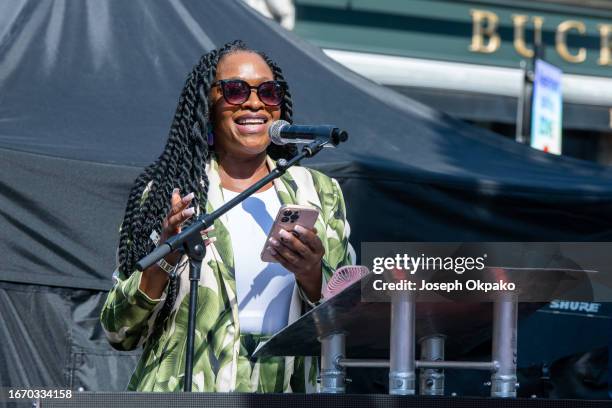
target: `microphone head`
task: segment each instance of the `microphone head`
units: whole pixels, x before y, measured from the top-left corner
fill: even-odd
[[[287,143],[283,140],[281,136],[281,131],[284,126],[290,125],[289,122],[282,120],[277,120],[270,125],[268,133],[271,140],[273,144],[279,145],[283,145]]]

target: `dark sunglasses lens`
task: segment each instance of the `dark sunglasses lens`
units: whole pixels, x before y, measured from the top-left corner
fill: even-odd
[[[250,88],[247,82],[241,81],[228,81],[222,83],[222,87],[223,95],[227,102],[231,104],[236,104],[236,105],[244,103],[248,99],[250,92]]]
[[[284,90],[282,86],[277,82],[273,81],[269,81],[261,84],[258,88],[258,95],[260,99],[263,103],[267,105],[274,106],[280,105],[283,99],[284,95]]]

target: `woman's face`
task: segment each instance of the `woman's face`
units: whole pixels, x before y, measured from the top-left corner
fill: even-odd
[[[240,105],[231,105],[224,100],[220,85],[211,88],[212,115],[215,151],[230,154],[234,156],[247,158],[260,154],[265,151],[269,144],[268,128],[273,121],[280,119],[281,111],[281,106],[266,106],[259,98],[255,89],[252,89],[248,100]],[[249,52],[237,52],[225,56],[218,62],[215,81],[231,79],[241,79],[253,86],[257,86],[263,82],[274,79],[272,71],[262,57],[255,53]]]

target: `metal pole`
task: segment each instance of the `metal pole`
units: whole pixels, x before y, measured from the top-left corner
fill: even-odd
[[[416,367],[419,369],[429,368],[434,369],[459,369],[480,370],[493,372],[493,371],[497,370],[497,362],[487,362],[465,361],[424,361],[416,360]]]
[[[422,395],[444,395],[444,389],[445,375],[443,369],[424,368],[420,370],[420,380],[419,393]],[[420,343],[421,347],[420,362],[443,362],[444,358],[444,350],[445,336],[441,335],[433,335],[421,339]]]
[[[185,372],[183,388],[184,392],[191,392],[193,379],[192,375],[193,371],[193,364],[195,352],[194,348],[197,307],[198,301],[198,288],[201,272],[201,265],[206,253],[204,242],[200,235],[199,237],[193,237],[185,241],[184,250],[189,257],[190,269],[189,275],[190,285],[188,320],[188,328],[185,353],[186,353],[185,366]]]
[[[188,318],[188,332],[186,348],[185,373],[183,390],[186,392],[192,392],[192,376],[194,352],[194,336],[188,335],[195,332],[195,325],[196,313],[189,313]],[[190,307],[197,311],[197,304],[198,282],[194,280],[190,280],[190,290],[189,303]]]
[[[338,360],[337,364],[342,367],[349,367],[372,368],[389,368],[390,364],[389,360],[377,359],[351,359],[343,358]]]
[[[525,116],[524,114],[526,98],[527,98],[528,75],[527,70],[527,64],[525,60],[521,60],[520,65],[522,73],[522,84],[520,93],[518,97],[517,110],[516,120],[515,137],[515,141],[519,143],[526,143],[526,138],[524,134],[524,124]]]
[[[415,395],[415,302],[413,296],[405,291],[401,291],[393,294],[391,306],[390,350],[389,393],[393,395]]]
[[[508,296],[494,302],[493,331],[493,343],[492,350],[493,360],[498,366],[497,370],[492,374],[491,381],[491,396],[507,398],[510,397],[516,397],[517,379],[516,373],[517,355],[517,327],[518,305],[516,298],[512,296]]]
[[[342,333],[334,333],[320,339],[321,345],[321,393],[345,393],[345,369],[337,363],[345,356],[345,335]]]
[[[416,369],[459,369],[480,370],[493,372],[497,370],[498,366],[496,362],[488,361],[483,362],[471,361],[426,361],[416,360],[415,365]],[[378,359],[341,358],[337,362],[338,365],[346,368],[351,367],[374,368],[390,368],[390,360]]]

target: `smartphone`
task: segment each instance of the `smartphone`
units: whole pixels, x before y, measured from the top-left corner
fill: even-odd
[[[309,229],[313,228],[320,212],[313,207],[290,204],[286,204],[281,207],[269,232],[263,249],[261,253],[261,260],[265,262],[277,262],[272,256],[269,250],[270,246],[269,239],[274,238],[280,242],[280,230],[283,229],[292,232],[295,225],[299,225],[305,228]]]

